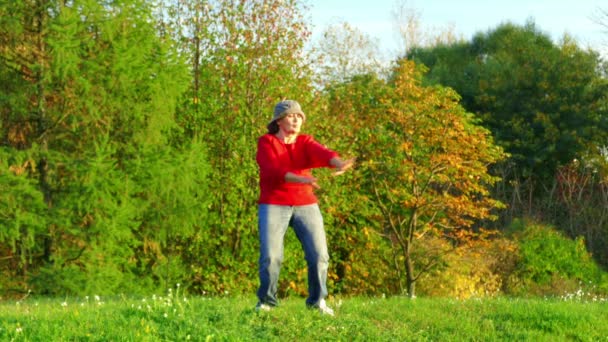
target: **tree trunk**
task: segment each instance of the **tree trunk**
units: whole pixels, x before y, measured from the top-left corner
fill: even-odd
[[[407,294],[409,298],[415,298],[415,286],[414,267],[410,252],[411,248],[411,241],[408,239],[403,247],[404,266],[406,279],[406,284]]]
[[[409,249],[408,247],[408,251],[405,257],[405,261],[406,279],[407,293],[409,298],[414,298],[416,297],[415,290],[415,282],[413,264],[411,258],[409,254]]]
[[[406,274],[406,282],[408,297],[411,298],[416,298],[415,289],[415,283],[416,279],[414,276],[414,268],[413,261],[411,256],[411,252],[412,246],[414,239],[414,232],[417,226],[417,212],[415,209],[412,213],[412,217],[408,225],[404,251],[404,263]]]
[[[198,114],[200,106],[199,104],[200,88],[200,65],[201,43],[201,18],[198,6],[195,10],[195,21],[194,44],[193,71],[194,85],[193,93],[193,97],[197,114]],[[195,127],[196,132],[200,131],[200,127]]]
[[[44,80],[46,64],[45,58],[46,54],[46,44],[44,38],[44,27],[46,24],[46,0],[38,0],[36,3],[35,26],[36,38],[35,37],[37,54],[35,75],[36,89],[35,109],[37,126],[37,135],[40,144],[39,159],[37,164],[37,168],[40,187],[43,194],[46,205],[51,208],[52,200],[51,187],[48,178],[48,142],[46,133],[47,129],[46,96],[45,80]],[[43,259],[47,262],[51,261],[52,242],[52,238],[49,231],[44,240],[44,248]]]

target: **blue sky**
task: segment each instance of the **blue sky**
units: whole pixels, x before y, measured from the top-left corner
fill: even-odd
[[[399,46],[391,13],[398,3],[404,3],[405,7],[414,9],[419,15],[423,30],[433,32],[451,26],[457,35],[469,39],[476,33],[480,31],[486,32],[507,21],[524,25],[528,19],[533,19],[539,29],[547,33],[557,42],[566,33],[575,38],[583,47],[590,46],[606,56],[608,49],[608,31],[594,21],[593,17],[598,15],[598,7],[608,11],[608,0],[514,0],[506,1],[484,0],[316,0],[308,0],[310,17],[313,25],[313,39],[317,39],[318,35],[328,24],[345,21],[379,42],[384,53],[392,54],[398,52]]]

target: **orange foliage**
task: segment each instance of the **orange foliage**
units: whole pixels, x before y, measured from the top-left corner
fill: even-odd
[[[418,271],[412,256],[415,240],[428,236],[444,236],[460,243],[470,240],[476,235],[466,229],[481,219],[493,219],[492,210],[503,207],[501,203],[489,197],[487,187],[499,179],[488,173],[488,166],[505,157],[504,151],[493,144],[489,131],[475,124],[475,118],[458,104],[459,97],[452,89],[439,87],[426,87],[422,85],[423,68],[410,61],[402,61],[394,71],[394,82],[367,94],[351,88],[351,101],[336,102],[341,116],[353,130],[359,144],[358,154],[361,168],[366,175],[370,192],[375,195],[375,202],[381,210],[387,231],[396,248],[400,249],[409,284],[413,283],[423,273],[431,269],[436,260],[423,265],[418,262]],[[376,105],[368,105],[372,101],[361,96],[376,99]]]

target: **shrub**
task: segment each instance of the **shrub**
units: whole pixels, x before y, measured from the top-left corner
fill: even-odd
[[[461,299],[487,297],[493,297],[501,293],[506,278],[505,275],[511,273],[517,259],[516,247],[513,242],[503,237],[497,237],[492,239],[472,241],[465,246],[459,248],[453,253],[445,255],[442,266],[422,277],[419,282],[419,294],[427,296],[453,297]],[[425,248],[431,248],[438,244],[448,244],[446,240],[435,239],[431,242],[426,239]]]
[[[552,227],[532,222],[517,220],[511,226],[508,232],[517,244],[519,252],[517,266],[509,277],[507,288],[507,293],[519,295],[525,294],[534,295],[560,295],[577,291],[582,288],[588,290],[601,291],[606,288],[606,275],[594,261],[586,249],[583,238],[579,237],[573,240],[566,237]]]

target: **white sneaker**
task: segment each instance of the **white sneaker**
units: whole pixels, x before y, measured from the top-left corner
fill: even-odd
[[[255,308],[255,310],[259,312],[260,311],[271,311],[272,307],[269,305],[259,302],[258,302]]]
[[[325,315],[334,316],[334,311],[328,306],[327,305],[324,299],[321,299],[319,303],[319,307],[318,308],[320,313]]]

